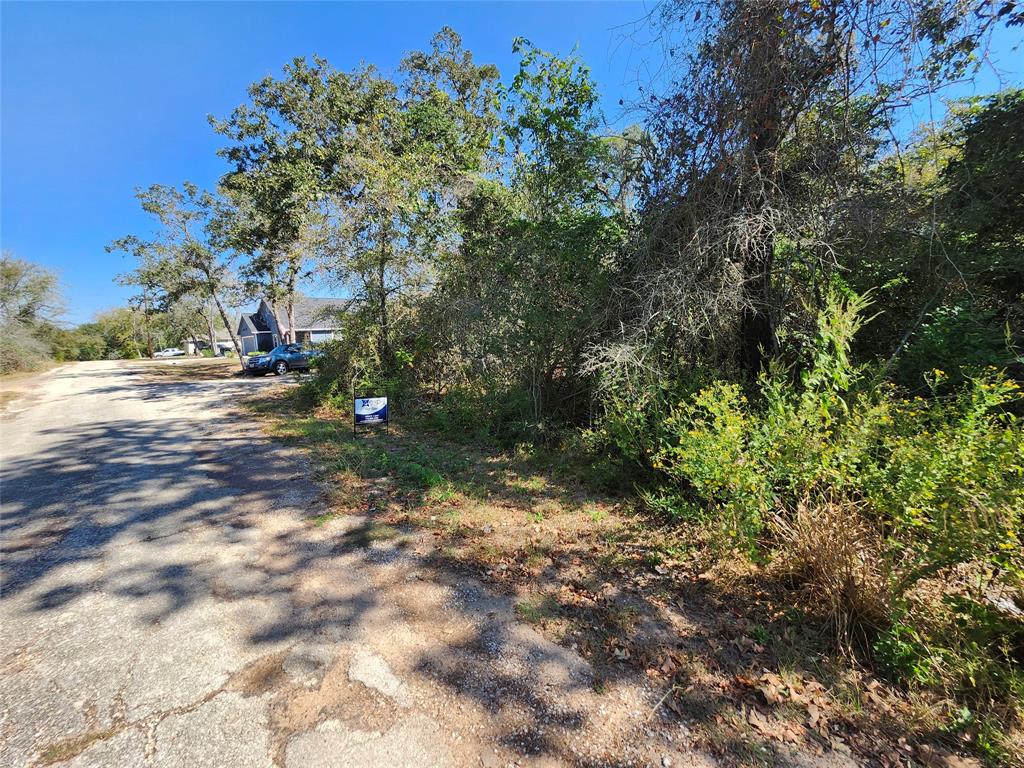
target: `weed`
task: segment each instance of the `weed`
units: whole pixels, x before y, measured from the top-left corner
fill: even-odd
[[[83,735],[65,739],[50,745],[43,749],[39,757],[38,765],[48,765],[69,760],[82,753],[94,743],[111,738],[119,732],[121,728],[109,728],[103,730],[90,732]]]
[[[560,607],[552,595],[544,595],[544,596],[518,602],[515,606],[516,615],[523,621],[530,624],[542,624],[560,616]]]
[[[748,631],[748,635],[756,642],[764,646],[768,645],[771,639],[771,634],[765,627],[759,624],[754,624]]]
[[[449,482],[436,485],[429,488],[426,498],[427,501],[437,504],[444,504],[450,501],[456,496],[458,492],[453,483]]]

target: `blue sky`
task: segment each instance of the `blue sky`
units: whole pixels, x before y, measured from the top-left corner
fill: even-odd
[[[320,54],[341,70],[365,61],[391,71],[406,51],[427,47],[432,33],[446,23],[456,29],[480,62],[493,62],[507,75],[517,66],[510,44],[520,34],[542,48],[567,54],[576,45],[600,86],[609,119],[622,121],[618,99],[631,100],[645,55],[629,37],[632,26],[652,8],[650,2],[554,3],[4,3],[0,7],[2,33],[2,246],[18,256],[59,270],[68,298],[68,322],[85,322],[95,311],[121,304],[130,292],[113,284],[112,277],[132,266],[125,257],[103,251],[108,242],[127,233],[145,234],[151,226],[133,196],[134,187],[155,183],[176,184],[186,179],[212,187],[226,166],[214,153],[221,143],[206,123],[208,113],[223,117],[245,98],[246,85],[268,74],[276,74],[293,56]],[[1007,70],[1021,51],[1011,52],[1012,38],[1004,33],[995,46],[995,60]],[[999,84],[989,72],[980,90],[990,90]]]

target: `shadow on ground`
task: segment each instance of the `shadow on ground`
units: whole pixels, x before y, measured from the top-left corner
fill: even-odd
[[[417,675],[490,714],[494,730],[488,737],[522,758],[550,758],[578,765],[644,765],[659,727],[678,729],[678,722],[717,729],[723,716],[736,712],[735,691],[711,686],[711,676],[692,673],[698,667],[732,669],[737,658],[727,645],[709,645],[699,628],[709,614],[699,605],[687,618],[699,630],[680,640],[661,602],[644,593],[625,591],[589,607],[564,604],[558,608],[585,630],[577,642],[589,644],[597,673],[566,647],[559,647],[513,619],[516,600],[483,587],[476,577],[486,566],[422,542],[429,537],[372,495],[350,526],[317,526],[313,520],[327,509],[325,496],[302,459],[254,437],[182,413],[179,418],[137,421],[97,419],[83,426],[42,429],[41,449],[8,458],[3,465],[2,596],[40,614],[64,610],[92,591],[128,598],[145,606],[145,620],[161,624],[210,597],[227,603],[258,597],[276,607],[254,624],[246,640],[254,647],[299,643],[312,637],[349,638],[372,616],[398,611],[387,588],[374,580],[375,569],[398,566],[398,584],[414,571],[418,580],[447,587],[452,595],[443,614],[423,621],[424,646],[413,666]],[[255,390],[250,384],[224,392],[221,381],[166,381],[114,371],[96,374],[101,399],[201,408],[220,397],[242,398]],[[657,625],[656,645],[684,659],[680,668],[646,686],[632,664],[616,663],[616,648],[629,648],[629,635]],[[490,464],[481,477],[455,462],[444,477],[474,493],[482,486],[518,510],[529,509],[528,492],[515,483],[502,488],[508,467]],[[616,583],[619,573],[591,569],[584,585],[573,572],[573,560],[590,556],[588,551],[556,546],[548,551],[549,581],[594,592],[594,578]],[[750,731],[736,744],[716,744],[731,759],[785,766],[790,758],[772,741]],[[604,693],[622,684],[643,690],[646,709],[609,726],[600,711],[616,706]],[[354,464],[367,482],[423,464],[403,454],[400,461]],[[621,613],[624,605],[645,622],[628,622],[626,646],[609,645],[608,615]],[[403,495],[399,505],[417,514],[429,512],[436,499],[425,488]],[[587,750],[606,738],[622,751],[598,756]],[[573,499],[579,492],[553,485],[537,493]],[[679,688],[674,709],[657,700],[672,684]],[[445,624],[470,627],[468,635],[450,641]],[[250,555],[225,565],[219,554],[239,549]],[[292,523],[265,530],[264,517],[282,516]],[[364,442],[371,452],[387,452],[387,446]],[[328,586],[309,586],[319,573]],[[343,424],[337,440],[349,439]],[[608,727],[624,729],[611,739]],[[130,558],[118,556],[137,544]]]

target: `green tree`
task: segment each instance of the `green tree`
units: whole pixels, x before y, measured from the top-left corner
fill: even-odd
[[[1024,333],[1024,89],[1015,89],[984,98],[970,100],[953,110],[953,118],[959,125],[954,134],[957,152],[941,173],[945,189],[941,202],[948,220],[946,239],[957,251],[957,266],[968,288],[978,294],[976,301],[980,310],[990,312],[996,322],[1016,331],[1014,340],[1019,343]]]
[[[601,308],[608,292],[608,278],[628,226],[628,186],[612,175],[626,167],[621,150],[626,139],[601,139],[597,92],[588,70],[576,57],[559,58],[517,39],[514,49],[521,54],[521,66],[510,84],[499,89],[503,120],[497,140],[501,163],[489,180],[478,183],[459,209],[460,245],[444,258],[427,315],[443,348],[460,350],[461,379],[473,389],[481,384],[495,395],[504,396],[519,422],[541,428],[554,415],[573,417],[580,405],[588,402],[585,378],[581,372],[583,353],[603,324]],[[460,364],[453,358],[443,367],[450,369]]]
[[[285,307],[291,327],[293,300],[300,285],[321,266],[329,280],[351,292],[374,340],[376,366],[392,371],[399,363],[395,348],[396,326],[411,313],[410,303],[428,284],[432,260],[453,242],[452,212],[461,194],[481,171],[492,137],[494,67],[476,65],[455,32],[445,28],[434,37],[430,51],[412,53],[402,61],[398,83],[365,66],[348,73],[336,71],[324,59],[296,59],[286,67],[282,78],[267,78],[249,88],[250,103],[236,109],[226,121],[212,121],[216,130],[232,142],[221,153],[234,166],[221,182],[236,207],[236,226],[224,234],[251,258],[244,270],[253,288]]]
[[[52,354],[50,339],[63,308],[63,299],[56,274],[52,271],[28,261],[21,259],[6,251],[0,257],[0,372],[34,369],[49,360]]]
[[[333,187],[348,187],[346,173],[352,153],[352,127],[355,120],[385,119],[385,114],[360,114],[360,109],[371,104],[367,97],[381,85],[370,67],[349,74],[334,71],[326,61],[316,56],[311,62],[298,57],[285,67],[283,78],[266,77],[248,88],[249,102],[236,108],[226,120],[209,119],[215,131],[231,142],[218,152],[232,167],[221,181],[221,187],[232,205],[232,214],[217,231],[221,240],[249,257],[241,272],[250,294],[265,294],[277,313],[283,304],[290,328],[294,328],[294,301],[301,283],[312,275],[324,214],[322,205],[325,194]]]
[[[948,372],[947,385],[961,380],[961,368],[1011,364],[1011,348],[1020,342],[1024,279],[1024,230],[1021,226],[1024,196],[1018,178],[1024,163],[1024,136],[1017,126],[1024,116],[1020,90],[952,104],[945,120],[933,129],[921,129],[912,146],[883,158],[863,174],[860,208],[844,222],[852,247],[843,248],[841,258],[849,282],[859,292],[878,287],[885,311],[875,324],[875,332],[858,345],[861,353],[891,361],[902,384],[925,391],[925,374],[937,367]]]
[[[131,235],[117,240],[108,246],[108,251],[121,251],[135,256],[138,266],[121,277],[122,283],[140,286],[143,310],[147,315],[157,302],[162,310],[180,318],[189,317],[189,335],[198,326],[204,326],[212,350],[218,351],[216,321],[204,308],[211,302],[241,359],[241,349],[231,324],[223,297],[234,279],[231,270],[232,253],[219,247],[218,235],[231,213],[209,193],[201,191],[193,184],[185,182],[181,189],[160,185],[154,185],[136,194],[144,210],[157,218],[161,226],[157,238],[150,240]]]

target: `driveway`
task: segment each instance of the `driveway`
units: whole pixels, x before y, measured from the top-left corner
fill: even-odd
[[[59,764],[82,766],[360,766],[706,764],[703,757],[672,749],[672,736],[650,731],[651,700],[642,687],[626,685],[597,694],[586,662],[513,620],[513,605],[472,581],[430,568],[428,537],[411,530],[380,537],[371,519],[354,515],[316,526],[323,497],[302,457],[263,438],[250,417],[233,409],[238,401],[266,387],[290,385],[276,379],[162,379],[145,366],[103,362],[68,365],[41,376],[32,399],[11,403],[2,424],[2,600],[0,604],[0,766]]]

